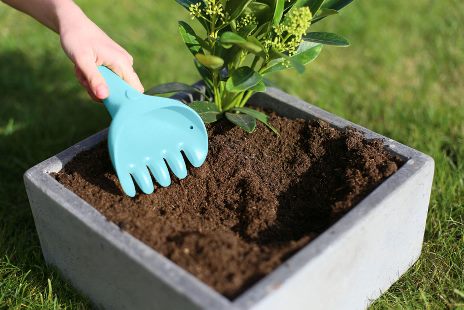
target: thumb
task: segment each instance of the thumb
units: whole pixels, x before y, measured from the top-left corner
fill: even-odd
[[[103,77],[98,70],[95,62],[90,58],[84,58],[80,59],[76,59],[75,64],[77,68],[81,72],[89,87],[89,91],[98,99],[101,100],[106,99],[109,95],[109,90]]]

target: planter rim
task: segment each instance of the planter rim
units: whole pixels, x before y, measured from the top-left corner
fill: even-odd
[[[201,308],[215,309],[220,308],[248,308],[257,303],[294,276],[310,260],[314,260],[330,251],[341,240],[334,237],[341,233],[347,233],[362,221],[368,221],[369,213],[376,209],[380,202],[389,199],[398,187],[405,183],[425,166],[434,165],[433,159],[429,156],[400,143],[376,133],[359,125],[343,119],[284,92],[276,88],[268,88],[267,92],[255,94],[256,97],[265,96],[267,100],[273,100],[277,102],[291,102],[296,109],[310,114],[315,118],[325,121],[338,128],[352,127],[358,129],[368,139],[382,139],[389,150],[407,161],[398,171],[388,178],[340,219],[311,242],[302,248],[274,270],[233,300],[228,299],[173,262],[106,219],[103,215],[81,198],[53,178],[50,174],[59,171],[74,157],[81,152],[90,149],[107,137],[107,128],[83,140],[54,156],[25,171],[24,178],[41,188],[46,194],[63,206],[65,210],[85,223],[90,229],[98,234],[103,236],[117,248],[122,250],[139,263],[150,273],[160,278],[174,290],[185,296]]]

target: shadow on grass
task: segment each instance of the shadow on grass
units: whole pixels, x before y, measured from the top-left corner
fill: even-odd
[[[2,52],[0,56],[0,260],[19,267],[24,276],[31,269],[26,279],[30,286],[46,291],[48,278],[52,278],[52,284],[59,303],[85,302],[57,276],[56,272],[46,266],[42,257],[40,247],[23,184],[22,175],[28,168],[62,150],[89,135],[105,127],[109,121],[103,108],[91,102],[75,80],[70,65],[64,62],[63,58],[48,54],[32,59],[23,53],[15,52]],[[0,270],[2,281],[14,283],[13,276]],[[6,287],[2,285],[0,292]]]

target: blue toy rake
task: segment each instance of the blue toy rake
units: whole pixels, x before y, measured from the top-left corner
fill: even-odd
[[[164,187],[171,185],[171,180],[168,167],[177,178],[182,179],[187,176],[187,170],[182,151],[193,166],[198,167],[202,165],[206,159],[208,148],[208,139],[205,126],[199,115],[185,104],[173,99],[144,95],[130,86],[117,75],[106,67],[98,66],[99,70],[103,76],[109,88],[109,97],[102,101],[112,117],[108,135],[108,146],[111,160],[124,192],[129,196],[134,197],[136,190],[133,179],[144,193],[150,194],[155,190],[151,174],[158,184]]]

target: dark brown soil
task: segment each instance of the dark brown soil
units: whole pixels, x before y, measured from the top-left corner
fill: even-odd
[[[340,218],[385,179],[394,173],[403,162],[388,153],[380,140],[365,140],[360,133],[352,129],[341,131],[330,127],[326,123],[287,119],[273,114],[270,121],[281,132],[279,137],[260,124],[254,134],[248,134],[224,121],[209,127],[210,148],[206,163],[200,168],[189,168],[189,176],[181,181],[175,180],[170,187],[157,189],[153,195],[141,194],[132,199],[123,195],[113,171],[105,142],[94,149],[80,154],[56,175],[56,179],[92,205],[120,227],[167,257],[230,299],[234,298],[247,288],[270,272]]]

